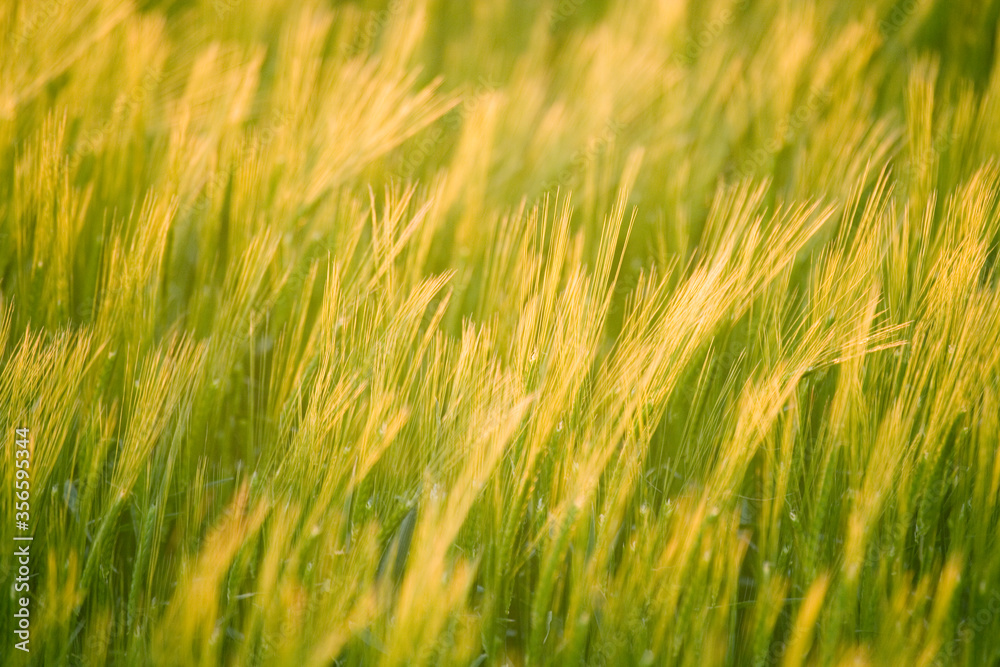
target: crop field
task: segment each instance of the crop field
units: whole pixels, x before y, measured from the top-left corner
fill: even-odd
[[[818,665],[1000,666],[1000,0],[0,0],[0,665],[248,666]]]

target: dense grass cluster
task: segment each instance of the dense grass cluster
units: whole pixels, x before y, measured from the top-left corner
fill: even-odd
[[[986,665],[1000,662],[1000,163],[998,0],[537,0],[340,2],[315,0],[8,0],[0,6],[0,500],[1,663],[209,665],[771,665]],[[15,428],[31,429],[32,653],[13,649]]]

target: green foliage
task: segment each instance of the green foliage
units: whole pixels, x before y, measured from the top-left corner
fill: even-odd
[[[351,665],[656,664],[996,664],[1000,659],[1000,265],[1000,79],[997,1],[553,0],[538,2],[199,0],[35,0],[0,7],[0,329],[0,542],[13,545],[15,428],[31,429],[32,653],[0,648],[3,664]],[[13,618],[15,566],[3,555],[0,616]]]

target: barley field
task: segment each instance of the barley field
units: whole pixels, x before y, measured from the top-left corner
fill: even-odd
[[[0,0],[0,565],[3,665],[462,665],[920,665],[1000,665],[1000,0]]]

